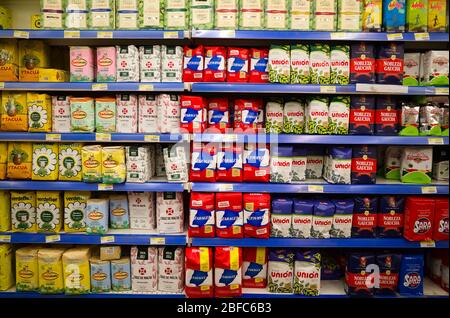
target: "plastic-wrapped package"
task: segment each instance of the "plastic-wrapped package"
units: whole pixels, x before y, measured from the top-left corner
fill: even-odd
[[[189,0],[165,0],[164,29],[183,30],[188,30],[189,26]]]

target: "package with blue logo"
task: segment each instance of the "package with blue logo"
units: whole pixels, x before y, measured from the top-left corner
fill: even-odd
[[[268,70],[268,60],[269,50],[266,48],[252,48],[250,51],[250,67],[249,82],[254,83],[267,83],[269,79]]]
[[[243,164],[244,172],[243,177],[243,181],[256,182],[263,182],[267,183],[270,179],[270,153],[268,148],[264,146],[247,144],[246,147],[248,148],[244,151]]]
[[[324,171],[323,176],[326,181],[333,184],[350,184],[351,182],[352,148],[342,147],[329,147],[327,150],[327,154],[324,160]]]
[[[272,200],[271,226],[271,237],[292,237],[291,229],[292,223],[293,202],[292,199],[286,198],[277,198]]]
[[[245,48],[229,47],[227,57],[228,55],[227,62],[227,82],[248,82],[249,76],[249,50]]]
[[[215,193],[207,193],[191,192],[190,203],[189,227],[188,231],[190,237],[215,237]]]
[[[218,150],[217,157],[217,162],[216,181],[224,182],[242,182],[243,176],[243,172],[242,168],[243,164],[243,154],[242,147],[236,145],[234,146],[225,146],[221,149]]]
[[[186,285],[185,292],[189,298],[205,298],[207,297],[212,298],[214,293],[213,276],[213,257],[212,248],[208,247],[187,247],[185,251]]]
[[[267,247],[250,247],[246,248],[243,248],[243,288],[265,288],[267,284],[267,273],[268,251]]]
[[[181,95],[181,116],[180,127],[186,131],[184,132],[195,133],[199,133],[203,132],[206,128],[207,124],[207,113],[206,102],[204,98],[200,96],[191,96]]]
[[[117,260],[111,260],[111,281],[112,291],[126,291],[131,289],[131,268],[130,259],[127,255],[126,257],[122,257]]]
[[[314,208],[311,235],[312,238],[330,238],[330,231],[332,227],[334,214],[335,214],[335,205],[333,202],[324,200],[316,200],[314,203]]]
[[[214,264],[215,270],[215,297],[223,298],[224,297],[238,297],[242,295],[242,249],[239,247],[225,246],[227,247],[216,247],[215,250]]]
[[[203,82],[204,54],[204,49],[202,45],[199,46],[192,48],[188,46],[184,46],[183,71],[183,82]]]
[[[119,195],[111,195],[109,200],[110,216],[110,225],[112,229],[126,229],[130,228],[129,214],[129,210],[128,199],[126,194]]]
[[[216,215],[216,233],[217,237],[228,238],[243,238],[243,198],[242,193],[236,193],[216,193],[215,213]]]
[[[193,144],[190,177],[190,181],[215,182],[216,178],[217,147],[212,144],[207,144],[195,143]]]
[[[351,236],[352,223],[353,217],[354,201],[351,199],[341,199],[337,200],[332,200],[336,208],[334,216],[333,221],[332,227],[330,231],[330,236],[333,238],[350,238]]]
[[[263,238],[269,238],[270,234],[270,215],[271,199],[270,194],[254,193],[247,193],[243,195],[244,211],[244,237]]]
[[[383,27],[384,31],[389,32],[405,32],[406,18],[406,7],[405,0],[383,0]]]
[[[319,296],[320,292],[321,280],[321,255],[318,251],[312,250],[314,251],[297,251],[295,258],[295,265],[293,290],[294,294],[297,294],[307,296]]]
[[[409,254],[404,256],[403,254],[400,268],[399,281],[398,287],[400,295],[411,296],[423,296],[424,272],[424,258],[423,254]]]
[[[203,76],[203,80],[206,82],[224,82],[226,79],[226,57],[227,51],[225,47],[221,46],[206,46],[205,49],[205,58]]]
[[[91,292],[95,293],[110,292],[111,290],[111,266],[109,261],[105,261],[101,260],[98,256],[94,256],[89,259],[90,265]]]
[[[217,98],[209,98],[207,102],[208,106],[208,133],[225,133],[230,126],[229,102],[228,98],[224,97],[219,97]]]
[[[292,217],[292,237],[297,238],[309,238],[311,235],[312,221],[313,217],[314,201],[312,200],[306,200],[294,199],[294,213]]]
[[[264,118],[263,103],[263,99],[234,99],[233,116],[233,121],[235,132],[239,132],[254,133],[257,128],[259,128],[259,121],[260,117]]]

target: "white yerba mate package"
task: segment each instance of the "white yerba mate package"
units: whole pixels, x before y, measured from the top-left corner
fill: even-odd
[[[270,165],[270,182],[275,183],[291,183],[292,179],[292,158],[293,146],[279,146],[277,147],[272,147],[270,151],[271,152]]]
[[[138,100],[138,133],[159,133],[158,116],[158,107],[157,96],[148,94],[146,95],[139,95]]]
[[[116,68],[117,75],[117,82],[139,82],[139,52],[136,46],[132,45],[127,46],[116,46],[117,70]]]
[[[161,94],[157,96],[157,113],[158,131],[162,133],[179,133],[180,131],[181,106],[180,101],[180,96],[178,95]]]
[[[70,132],[71,124],[70,98],[70,96],[52,96],[52,131],[61,133]]]
[[[333,147],[328,149],[328,153],[325,157],[324,168],[324,179],[328,182],[334,184],[351,184],[351,169],[352,149],[343,147]]]
[[[305,120],[305,109],[303,101],[293,99],[288,101],[284,104],[283,125],[283,132],[289,134],[302,134],[304,130]]]
[[[291,45],[290,56],[290,68],[291,66],[290,75],[290,84],[310,84],[310,52],[309,45],[305,44],[297,44],[295,45]]]
[[[161,82],[161,46],[157,45],[151,45],[149,46],[143,46],[139,47],[140,74],[140,78],[141,82]]]
[[[169,46],[161,45],[161,82],[182,82],[183,58],[183,48],[180,46]]]
[[[131,265],[131,270],[132,274],[131,278],[132,284],[132,290],[135,292],[153,292],[157,291],[158,265],[158,247],[138,246],[133,246],[130,251]]]
[[[184,228],[183,198],[183,194],[179,192],[158,192],[157,194],[156,201],[157,229],[160,234],[164,234],[179,233],[183,232]]]
[[[167,246],[163,247],[160,247],[158,253],[158,291],[162,292],[175,293],[182,293],[184,286],[184,250],[182,247]]]
[[[154,193],[146,192],[129,192],[128,195],[129,208],[130,218],[130,228],[140,230],[153,230],[155,227],[155,206]]]
[[[156,162],[155,169],[155,173],[156,177],[166,177],[166,173],[164,157],[163,152],[163,145],[159,144],[155,144],[155,164]]]
[[[405,147],[402,152],[400,168],[400,180],[405,183],[424,184],[428,184],[431,182],[432,172],[433,155],[433,151],[432,147]]]
[[[118,94],[116,98],[116,132],[125,133],[137,133],[137,119],[138,107],[138,100],[136,95],[128,94]]]
[[[167,180],[170,182],[188,182],[188,177],[187,160],[186,153],[183,147],[175,147],[175,151],[169,151],[168,147],[163,149],[163,153]]]
[[[152,178],[154,171],[152,168],[152,160],[150,152],[151,152],[150,147],[127,146],[126,149],[126,156],[127,178],[127,182],[136,183],[143,183],[148,182]]]

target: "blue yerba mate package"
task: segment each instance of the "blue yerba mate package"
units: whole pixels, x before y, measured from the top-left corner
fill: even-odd
[[[375,277],[375,273],[376,265],[375,255],[371,253],[352,253],[348,256],[347,261],[345,277],[345,287],[346,293],[350,296],[372,296],[374,292]]]
[[[378,220],[377,225],[377,230],[378,236],[382,238],[386,237],[390,238],[399,237],[403,236],[404,213],[404,197],[394,196],[389,195],[380,197],[379,202]]]
[[[398,288],[399,286],[399,294],[407,296],[423,296],[424,268],[424,254],[406,254],[408,255],[403,255],[401,263]]]
[[[375,293],[381,295],[393,295],[396,293],[398,285],[399,270],[400,270],[401,254],[383,253],[376,256],[376,262],[379,267],[380,274],[379,277],[378,285],[375,286]]]

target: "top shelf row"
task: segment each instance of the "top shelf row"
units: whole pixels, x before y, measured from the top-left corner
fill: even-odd
[[[76,30],[0,30],[0,38],[50,39],[200,39],[226,39],[249,40],[290,40],[333,41],[339,40],[352,41],[388,41],[411,42],[417,41],[424,42],[445,42],[449,40],[449,33],[409,33],[359,32],[325,32],[303,31],[281,31],[259,30],[194,30],[190,31],[174,30],[110,30],[112,31]]]

